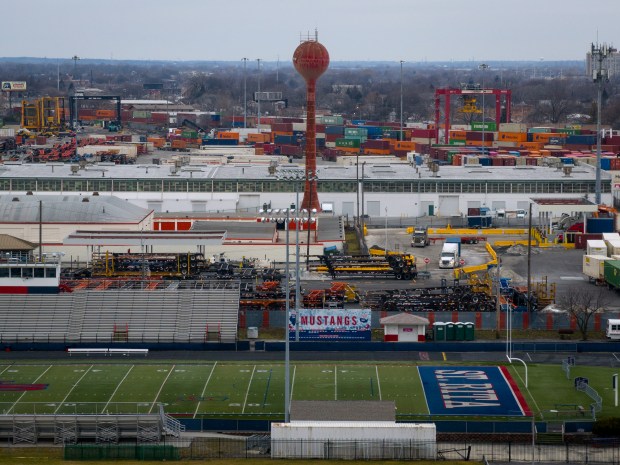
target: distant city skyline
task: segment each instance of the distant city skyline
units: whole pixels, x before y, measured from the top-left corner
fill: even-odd
[[[289,62],[302,36],[313,35],[317,28],[319,40],[328,49],[332,61],[404,61],[409,63],[445,61],[549,61],[584,60],[592,42],[620,45],[616,23],[620,8],[618,0],[550,0],[466,1],[458,0],[315,0],[308,2],[289,0],[239,0],[233,4],[208,0],[109,0],[100,3],[77,0],[30,0],[27,11],[17,7],[12,11],[4,9],[6,15],[0,33],[0,57],[90,58],[95,59],[192,61],[234,61],[243,59]]]

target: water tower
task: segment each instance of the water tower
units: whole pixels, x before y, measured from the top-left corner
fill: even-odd
[[[318,36],[315,32],[315,38],[304,41],[296,48],[293,57],[293,63],[296,70],[305,79],[307,88],[307,114],[306,137],[306,177],[303,201],[301,207],[309,210],[314,209],[321,211],[317,193],[316,168],[316,125],[315,121],[316,81],[327,69],[329,65],[329,54],[325,47],[318,42]]]

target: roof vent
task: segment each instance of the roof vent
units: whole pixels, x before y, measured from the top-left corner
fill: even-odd
[[[19,198],[17,197],[15,197],[11,200],[14,202],[19,202]]]
[[[95,196],[99,196],[99,192],[96,191],[91,195]]]
[[[89,199],[86,197],[85,196],[82,200],[82,202],[89,202]]]
[[[33,193],[32,191],[31,191],[27,191],[26,195],[31,195],[32,197]]]
[[[566,177],[570,177],[573,169],[573,166],[569,165],[564,165],[563,168],[564,176]]]

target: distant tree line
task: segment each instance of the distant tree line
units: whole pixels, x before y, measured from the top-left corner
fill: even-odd
[[[287,107],[262,103],[261,110],[262,115],[302,116],[305,108],[305,84],[290,63],[262,63],[260,73],[256,61],[249,60],[244,74],[243,62],[166,62],[64,61],[60,63],[53,60],[13,61],[5,58],[2,64],[2,80],[26,81],[28,86],[26,97],[68,95],[77,88],[97,88],[109,94],[117,94],[128,99],[169,99],[191,105],[200,110],[222,112],[226,117],[243,115],[244,80],[247,87],[248,115],[256,115],[257,105],[253,98],[260,78],[261,91],[280,91],[288,103]],[[594,123],[596,119],[596,87],[586,75],[583,63],[573,62],[546,64],[510,62],[493,64],[483,72],[476,63],[445,64],[419,63],[403,64],[403,117],[405,121],[432,121],[434,117],[434,98],[436,89],[484,82],[484,86],[512,90],[512,121],[531,124],[560,125],[571,123]],[[399,63],[333,63],[319,81],[317,88],[317,108],[354,119],[380,121],[400,121],[401,70]],[[602,123],[620,129],[620,78],[614,77],[604,85]],[[454,123],[467,123],[483,118],[480,114],[463,113],[459,111],[460,102],[455,98],[451,117]],[[486,100],[486,120],[494,119],[493,97]],[[163,83],[164,90],[147,90],[144,84]],[[14,94],[13,102],[19,101],[22,96]],[[8,117],[5,98],[4,116]]]

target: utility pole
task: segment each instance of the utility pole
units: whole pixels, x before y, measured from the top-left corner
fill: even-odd
[[[260,120],[261,116],[260,109],[260,100],[261,92],[260,88],[261,74],[261,69],[260,65],[261,59],[259,58],[257,59],[258,71],[258,81],[257,102],[257,129],[259,129],[260,125]]]
[[[611,53],[615,52],[616,49],[606,44],[592,44],[591,46],[591,58],[593,82],[597,84],[597,139],[596,162],[595,201],[598,206],[602,203],[601,196],[601,114],[602,100],[603,82],[609,82],[609,70],[602,66]]]
[[[246,65],[248,60],[249,59],[244,57],[242,60],[244,62],[243,66],[244,84],[244,129],[247,128],[247,82]]]
[[[403,141],[403,65],[404,61],[400,59],[400,141]]]

